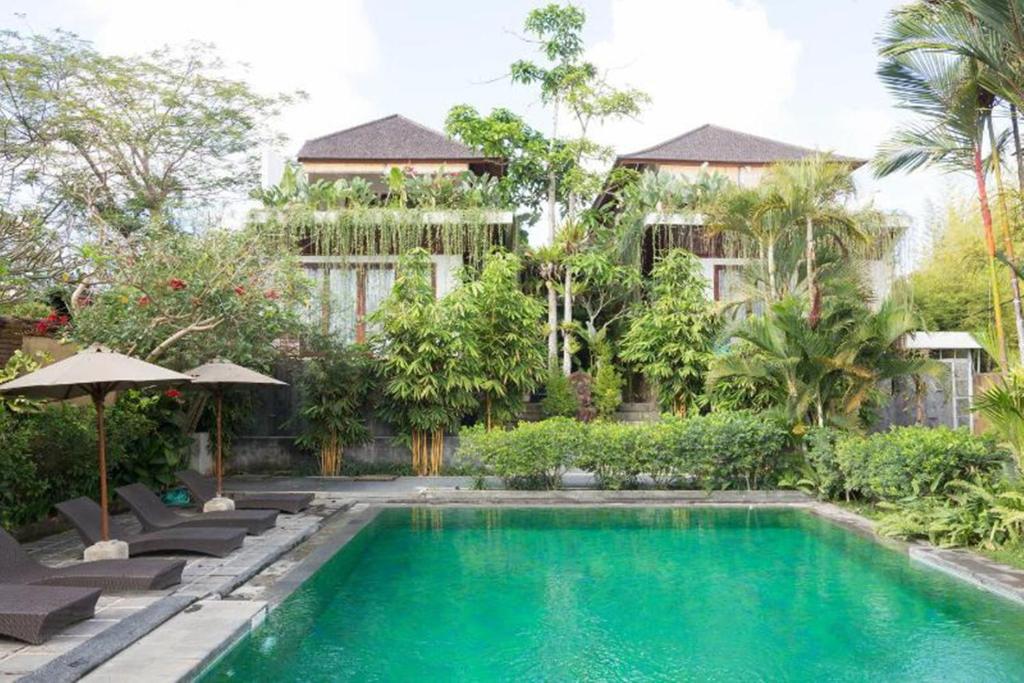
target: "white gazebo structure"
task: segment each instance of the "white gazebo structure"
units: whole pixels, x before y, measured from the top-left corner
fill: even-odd
[[[925,408],[927,421],[931,424],[941,424],[953,427],[966,427],[974,430],[974,415],[971,409],[975,388],[976,375],[982,372],[983,348],[970,333],[960,331],[922,332],[910,333],[904,340],[904,348],[926,352],[930,358],[946,365],[949,369],[941,378],[928,378],[929,390]]]

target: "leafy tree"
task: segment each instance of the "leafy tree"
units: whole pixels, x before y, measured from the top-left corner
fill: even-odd
[[[541,402],[542,413],[546,417],[576,417],[580,405],[575,388],[568,377],[556,371],[551,371],[545,385],[545,395]]]
[[[1007,351],[1003,327],[996,266],[996,246],[991,208],[988,196],[984,158],[986,117],[991,116],[995,96],[983,86],[982,64],[978,59],[937,56],[932,49],[921,49],[921,27],[917,22],[928,17],[933,10],[924,5],[913,5],[893,13],[888,31],[882,38],[882,63],[879,69],[879,77],[897,100],[900,107],[916,112],[923,120],[898,130],[892,138],[881,146],[874,162],[876,175],[883,176],[899,171],[910,171],[927,166],[937,166],[956,171],[970,170],[974,174],[988,260],[990,294],[1000,355],[1000,364],[1007,368]]]
[[[585,337],[593,366],[602,353],[610,358],[612,354],[602,348],[609,344],[609,330],[628,315],[630,305],[636,300],[642,283],[639,269],[632,265],[618,264],[610,249],[594,249],[583,251],[570,259],[575,276],[573,296],[585,313]]]
[[[594,64],[584,59],[585,48],[582,32],[586,19],[583,9],[571,4],[561,6],[553,3],[530,11],[523,26],[528,39],[538,47],[545,63],[520,60],[510,65],[512,82],[539,86],[541,102],[551,107],[552,127],[546,162],[547,182],[547,207],[551,242],[555,241],[556,230],[560,223],[558,207],[559,198],[564,196],[566,216],[573,221],[583,204],[601,188],[602,176],[588,169],[589,162],[607,159],[612,155],[611,148],[599,144],[588,137],[592,125],[608,120],[636,115],[649,97],[636,89],[617,89],[611,86]],[[559,115],[564,111],[569,115],[575,128],[574,135],[564,136],[560,127]]]
[[[276,341],[299,330],[298,312],[309,291],[294,258],[252,230],[237,231],[215,230],[199,235],[163,230],[150,230],[134,238],[111,240],[85,248],[97,278],[105,283],[91,288],[73,315],[70,337],[82,344],[98,342],[119,351],[182,370],[219,356],[244,365],[266,367],[277,354]]]
[[[518,115],[505,108],[496,108],[484,117],[473,106],[461,104],[451,107],[446,118],[445,130],[449,135],[478,150],[488,157],[504,160],[504,173],[498,182],[508,205],[527,208],[535,216],[526,220],[532,223],[540,209],[546,181],[546,156],[551,144],[543,134],[530,126]]]
[[[303,419],[303,431],[296,440],[298,446],[318,453],[321,476],[336,476],[340,474],[344,447],[365,443],[371,438],[362,414],[374,385],[374,368],[367,347],[356,345],[345,345],[329,338],[318,338],[310,345],[314,355],[306,360],[298,383],[300,398],[298,413]]]
[[[429,252],[417,247],[401,256],[394,286],[389,296],[370,319],[381,329],[370,341],[382,375],[382,416],[408,434],[414,468],[419,475],[439,474],[442,465],[445,429],[456,429],[461,418],[476,407],[477,380],[482,353],[471,337],[461,334],[457,318],[449,306],[436,300],[431,283]]]
[[[523,293],[519,287],[520,259],[511,253],[494,252],[486,257],[479,277],[464,284],[447,296],[446,305],[457,319],[460,333],[471,340],[484,360],[479,365],[475,382],[483,408],[483,416],[487,429],[515,421],[521,409],[523,394],[533,391],[544,379],[545,363],[541,322],[543,307],[539,302]]]
[[[4,153],[0,159],[0,181],[15,213],[31,208],[50,225],[95,228],[105,233],[130,234],[148,225],[177,225],[228,196],[244,192],[258,183],[260,146],[275,139],[266,123],[289,98],[259,96],[245,82],[226,77],[223,63],[208,46],[196,44],[180,50],[160,49],[142,57],[105,56],[71,33],[25,35],[5,30],[0,37],[0,128],[4,141]]]
[[[986,246],[977,236],[983,229],[976,207],[973,211],[965,201],[953,200],[947,206],[931,218],[934,234],[931,251],[908,278],[910,295],[926,329],[984,332],[990,328],[993,317]],[[998,279],[1001,304],[1006,300],[1007,280],[1002,274]],[[1013,340],[1015,333],[1007,318],[1004,322],[1004,335]]]
[[[0,309],[39,299],[45,289],[66,276],[70,276],[73,265],[60,248],[56,247],[60,240],[56,232],[32,217],[10,214],[0,209]]]
[[[662,407],[679,415],[685,415],[703,393],[705,375],[713,354],[713,341],[718,332],[718,319],[706,294],[707,284],[700,271],[700,264],[692,254],[683,250],[670,250],[653,267],[651,301],[637,313],[621,343],[621,358],[632,365],[656,387]]]

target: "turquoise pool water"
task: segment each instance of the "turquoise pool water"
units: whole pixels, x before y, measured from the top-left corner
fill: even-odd
[[[412,509],[387,509],[201,679],[205,681],[570,681],[1024,681],[1024,609],[910,562],[907,558],[800,511],[750,509]]]

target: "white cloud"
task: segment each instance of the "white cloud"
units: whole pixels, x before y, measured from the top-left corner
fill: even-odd
[[[617,85],[627,84],[645,91],[653,98],[639,122],[625,121],[608,124],[600,134],[601,140],[614,144],[618,151],[627,152],[654,144],[708,122],[753,133],[771,135],[784,118],[786,102],[795,89],[800,44],[771,25],[762,3],[750,0],[613,0],[611,38],[594,46],[589,56],[607,71],[610,79]]]
[[[285,112],[278,123],[281,130],[290,138],[286,151],[292,155],[304,140],[361,122],[373,116],[373,104],[360,93],[359,82],[373,74],[377,58],[378,44],[361,0],[334,0],[291,7],[267,0],[177,0],[168,4],[133,0],[77,0],[96,28],[89,35],[101,50],[124,54],[145,52],[166,44],[180,44],[193,40],[212,43],[227,62],[246,65],[245,77],[261,92],[305,91],[310,98]]]

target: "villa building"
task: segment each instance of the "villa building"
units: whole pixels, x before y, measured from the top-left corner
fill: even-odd
[[[474,257],[468,246],[501,243],[512,247],[516,238],[513,212],[502,207],[468,210],[461,208],[409,208],[390,206],[371,209],[343,209],[319,212],[315,220],[321,225],[348,218],[348,228],[378,233],[363,241],[361,248],[319,248],[310,240],[302,258],[307,274],[323,284],[323,295],[309,315],[322,318],[325,328],[353,342],[366,340],[368,319],[388,295],[393,284],[399,252],[412,246],[422,246],[432,253],[432,273],[436,296],[441,297],[455,286],[457,269]],[[311,183],[362,180],[382,202],[389,192],[387,178],[397,168],[406,178],[463,175],[497,178],[503,174],[503,160],[487,158],[457,141],[400,115],[396,114],[306,141],[296,159]],[[387,233],[413,235],[414,239],[388,239]]]
[[[671,174],[693,180],[703,173],[718,174],[741,186],[753,186],[761,182],[769,166],[778,162],[795,161],[818,153],[819,151],[707,124],[639,151],[619,155],[614,162],[615,167]],[[644,269],[648,271],[659,253],[665,249],[683,247],[695,254],[700,260],[710,289],[709,294],[717,301],[728,301],[739,285],[741,271],[752,255],[744,252],[742,246],[722,235],[712,236],[707,233],[702,216],[694,213],[656,212],[647,215],[642,257]],[[889,293],[894,276],[894,260],[892,246],[901,228],[893,228],[893,235],[866,260],[867,279],[871,284],[876,302],[884,299]],[[857,168],[865,164],[864,160],[834,155],[837,160]],[[613,201],[609,194],[598,201]]]

